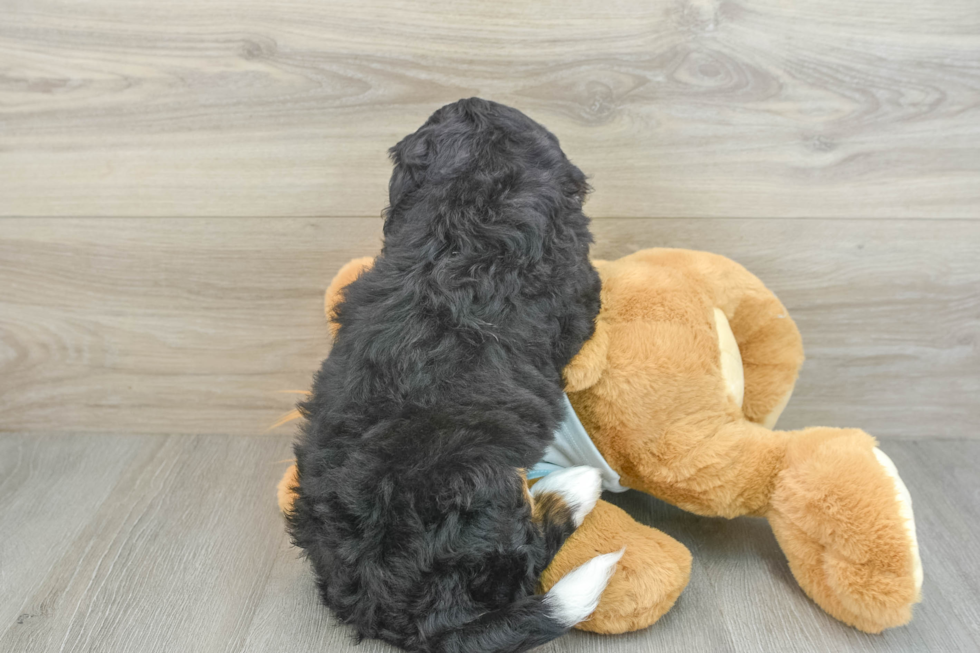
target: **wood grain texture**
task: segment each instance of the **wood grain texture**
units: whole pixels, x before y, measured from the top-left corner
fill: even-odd
[[[0,436],[0,632],[13,622],[23,624],[40,617],[23,602],[42,588],[51,566],[70,553],[72,544],[83,532],[112,491],[120,476],[145,443],[145,438],[129,436],[103,436],[96,438],[65,436],[19,437]]]
[[[321,294],[336,270],[352,257],[376,254],[380,245],[380,220],[339,219],[0,219],[0,399],[0,430],[139,433],[260,433],[291,408],[297,397],[279,391],[309,388],[313,371],[330,349]],[[754,272],[780,296],[800,325],[808,355],[794,398],[780,424],[785,429],[817,424],[861,427],[880,437],[978,436],[980,382],[980,221],[692,220],[596,220],[594,255],[611,259],[648,246],[700,248],[730,256]]]
[[[357,252],[374,252],[380,248],[380,225],[357,220],[26,220],[0,222],[2,316],[2,386],[0,412],[5,429],[178,433],[261,433],[295,402],[296,397],[279,391],[309,388],[313,372],[330,347],[321,294],[334,273]]]
[[[0,439],[0,552],[0,650],[24,653],[87,651],[106,653],[197,651],[395,653],[396,649],[371,639],[355,647],[350,628],[338,624],[318,601],[309,565],[286,540],[274,500],[274,482],[285,465],[276,462],[288,452],[289,438],[275,437],[81,435],[74,437],[1,434]],[[613,637],[574,632],[539,649],[542,653],[623,653],[682,650],[693,653],[867,651],[872,652],[973,651],[980,636],[980,558],[974,545],[979,537],[980,441],[931,439],[884,442],[883,447],[899,468],[914,500],[925,576],[922,600],[910,625],[872,637],[848,627],[825,615],[797,586],[768,526],[761,519],[715,519],[693,516],[635,491],[607,497],[642,522],[659,528],[690,547],[694,558],[690,584],[673,609],[649,630]]]
[[[281,438],[253,438],[157,436],[141,438],[141,447],[83,531],[71,538],[63,556],[46,570],[43,584],[33,592],[17,586],[22,615],[15,621],[2,624],[0,651],[239,651],[280,543],[285,538],[271,489],[284,466],[275,462],[288,455],[289,443]],[[85,499],[83,493],[66,496],[52,494],[47,500],[59,500],[52,512],[36,514],[34,520],[71,518],[75,504]],[[39,471],[55,482],[62,471],[55,466]],[[61,447],[60,440],[40,437],[38,447]],[[103,436],[82,436],[89,445],[107,439]],[[39,481],[33,489],[43,495],[51,492]]]
[[[387,149],[444,103],[475,94],[517,106],[558,133],[569,155],[594,179],[593,215],[597,217],[980,217],[980,15],[975,0],[906,0],[832,0],[804,5],[773,0],[619,0],[601,3],[462,0],[451,4],[398,0],[313,2],[102,0],[84,3],[61,0],[5,1],[0,8],[0,215],[229,216],[377,216],[386,200]]]

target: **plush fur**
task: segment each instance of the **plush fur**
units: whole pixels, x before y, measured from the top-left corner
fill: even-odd
[[[599,308],[600,279],[588,259],[591,238],[581,206],[588,187],[583,173],[566,158],[553,135],[515,109],[473,98],[442,107],[419,130],[395,145],[382,252],[369,267],[367,260],[354,265],[350,277],[333,285],[334,348],[315,377],[311,397],[299,407],[306,424],[297,446],[295,480],[281,488],[281,499],[291,501],[287,528],[312,563],[323,601],[362,637],[380,638],[411,651],[477,653],[527,650],[563,633],[577,613],[566,596],[534,596],[538,577],[575,526],[573,510],[560,500],[547,500],[534,511],[519,471],[539,461],[561,416],[562,370],[591,335]],[[616,561],[607,556],[564,586],[604,585]]]
[[[619,507],[600,500],[545,570],[539,581],[539,592],[546,593],[564,576],[597,553],[605,553],[625,548],[625,552],[607,586],[595,611],[589,619],[577,625],[577,629],[606,634],[624,633],[644,628],[655,622],[672,607],[686,586],[690,575],[692,556],[685,546],[662,532],[637,522]]]
[[[922,576],[910,504],[900,480],[882,461],[874,439],[859,429],[816,427],[793,431],[771,430],[793,389],[803,358],[802,339],[786,308],[752,273],[724,256],[684,250],[650,249],[611,262],[593,261],[603,278],[602,305],[595,336],[565,370],[570,401],[595,444],[626,485],[701,515],[729,517],[751,515],[767,517],[801,588],[829,614],[864,631],[873,633],[908,622],[919,596]],[[677,573],[669,547],[648,554],[646,578],[623,578],[631,568],[627,553],[588,627],[605,632],[619,632],[623,626],[649,625],[673,600],[670,583],[680,590],[688,579]],[[552,563],[559,573],[597,545],[640,553],[639,534],[597,522],[603,508],[601,502]],[[744,370],[744,401],[739,403],[723,373],[722,338],[715,315],[717,309],[730,326]],[[629,611],[644,617],[627,623],[619,615]],[[624,598],[612,590],[623,583],[631,590]]]
[[[907,622],[920,593],[922,575],[910,498],[894,467],[868,434],[856,429],[812,428],[791,432],[771,430],[791,395],[803,357],[802,338],[784,306],[757,278],[732,260],[704,252],[657,249],[637,252],[615,262],[594,261],[603,281],[601,310],[594,334],[564,371],[571,403],[597,446],[627,484],[697,513],[730,517],[746,514],[766,516],[802,589],[829,614],[864,631],[875,632]],[[692,558],[684,546],[660,531],[638,524],[620,509],[600,500],[540,576],[539,592],[553,591],[561,578],[593,555],[626,549],[591,618],[575,627],[601,633],[618,633],[650,626],[671,607],[688,582]],[[725,355],[739,357],[745,380],[735,384],[725,375]],[[345,267],[327,293],[327,316],[342,284],[355,276]],[[288,511],[293,495],[280,493],[281,506]],[[727,353],[724,333],[730,333],[736,351]],[[745,387],[743,401],[739,402],[735,386]],[[349,263],[359,271],[371,261]],[[292,467],[282,482],[287,488]]]

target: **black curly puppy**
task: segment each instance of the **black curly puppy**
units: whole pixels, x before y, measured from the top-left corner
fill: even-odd
[[[380,638],[411,651],[477,653],[524,651],[556,637],[591,614],[620,554],[601,555],[566,576],[546,596],[533,595],[538,577],[599,495],[599,474],[589,468],[574,468],[545,478],[529,497],[520,471],[539,461],[561,416],[562,370],[592,333],[599,308],[600,281],[588,258],[591,236],[581,206],[588,188],[583,173],[566,158],[553,134],[515,109],[475,98],[445,106],[390,151],[394,164],[384,225],[384,246],[372,267],[349,285],[335,313],[339,329],[331,352],[315,378],[312,396],[299,407],[307,422],[296,450],[298,469],[297,499],[287,521],[292,537],[313,563],[323,601],[362,637]]]

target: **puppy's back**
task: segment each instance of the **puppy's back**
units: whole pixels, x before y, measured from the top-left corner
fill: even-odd
[[[379,637],[415,651],[512,651],[543,643],[570,626],[555,605],[532,595],[536,579],[574,525],[564,513],[533,517],[518,470],[539,460],[560,416],[561,371],[590,334],[599,306],[599,279],[587,258],[591,238],[580,205],[587,188],[583,174],[566,159],[553,135],[515,110],[474,99],[441,108],[421,129],[396,145],[383,251],[372,267],[346,288],[335,313],[339,325],[333,349],[317,375],[312,396],[301,408],[307,420],[304,436],[296,446],[300,488],[289,530],[313,562],[324,601],[363,636]]]

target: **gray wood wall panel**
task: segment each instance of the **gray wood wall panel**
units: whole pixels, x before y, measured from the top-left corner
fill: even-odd
[[[338,268],[352,257],[376,254],[380,247],[380,219],[29,219],[0,219],[0,352],[0,430],[141,433],[260,433],[291,408],[297,397],[279,391],[305,389],[330,344],[322,309],[322,292]],[[731,256],[757,274],[780,296],[801,327],[808,356],[797,390],[780,426],[791,428],[819,424],[861,427],[880,437],[978,436],[980,381],[980,220],[759,220],[609,219],[594,221],[596,257],[614,258],[651,245],[700,248]]]
[[[0,4],[0,54],[5,74],[0,89],[0,215],[375,216],[383,205],[388,171],[385,151],[442,104],[476,94],[517,106],[554,130],[573,159],[595,180],[594,213],[602,217],[980,217],[980,16],[974,0],[828,1],[803,5],[775,0],[647,0],[546,2],[461,0],[448,8],[416,0],[169,2],[146,0],[34,0]]]

